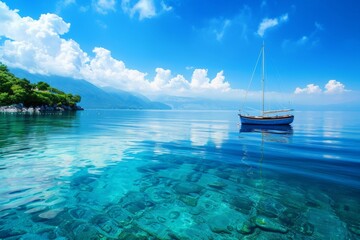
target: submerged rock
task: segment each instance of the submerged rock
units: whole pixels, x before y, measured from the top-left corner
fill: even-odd
[[[120,206],[125,209],[129,212],[133,214],[138,214],[144,211],[146,208],[151,207],[155,204],[152,202],[147,194],[140,192],[128,192],[119,202]]]
[[[172,202],[176,199],[176,195],[171,189],[167,188],[159,187],[155,187],[157,188],[150,188],[145,191],[148,193],[151,200],[152,201],[156,203],[165,202]]]
[[[115,221],[105,215],[97,215],[99,216],[95,216],[92,220],[92,222],[97,228],[101,233],[109,237],[115,238],[116,237],[121,233],[122,229]]]
[[[187,181],[192,182],[198,182],[200,179],[202,175],[201,173],[197,172],[191,172],[191,173],[187,175]]]
[[[229,202],[235,209],[245,214],[249,214],[249,213],[252,208],[254,204],[254,203],[252,200],[245,196],[235,196],[230,199]]]
[[[208,220],[208,224],[212,232],[217,233],[231,233],[231,230],[233,230],[233,228],[230,224],[230,218],[226,215],[221,215],[212,217]]]
[[[302,234],[309,236],[313,235],[315,227],[314,226],[314,225],[308,222],[305,222],[295,228]]]
[[[293,226],[299,217],[301,213],[293,209],[288,208],[279,215],[279,219],[281,222],[283,224],[289,227]]]
[[[268,218],[264,216],[256,216],[253,220],[256,226],[263,230],[267,231],[283,233],[287,233],[288,231],[288,229],[280,224],[280,223],[273,219]]]
[[[182,194],[200,193],[203,188],[203,187],[197,184],[189,182],[181,182],[176,185],[175,185],[174,189],[177,193]]]
[[[226,187],[228,185],[223,182],[217,181],[218,182],[213,182],[208,184],[208,186],[216,189],[222,189]]]
[[[254,232],[254,231],[256,227],[256,225],[250,221],[246,221],[241,224],[238,224],[236,229],[237,229],[238,232],[244,235],[248,235]]]
[[[72,233],[76,239],[97,239],[101,238],[101,234],[98,232],[94,226],[84,223],[83,224],[79,224],[76,228],[74,228]]]
[[[22,235],[26,233],[25,231],[16,229],[5,229],[0,231],[0,238],[4,238],[17,237],[20,235]]]
[[[266,216],[272,218],[278,217],[280,215],[286,210],[286,207],[284,206],[279,202],[272,198],[267,198],[262,201],[259,202],[257,207],[258,213],[258,214]]]
[[[128,229],[124,229],[124,230],[117,238],[117,239],[126,240],[146,240],[151,239],[149,235],[144,231],[140,230],[142,229],[134,228],[130,228]]]
[[[171,211],[168,215],[169,218],[172,219],[176,219],[180,216],[180,212],[176,211]]]
[[[218,171],[214,174],[218,177],[224,179],[229,179],[231,176],[231,172],[227,171],[228,172],[224,171]]]
[[[181,197],[179,198],[182,202],[191,207],[193,207],[197,206],[198,200],[198,198],[196,197],[191,196],[187,195],[181,195],[183,196],[179,196]]]
[[[299,229],[301,233],[309,235],[312,231],[313,232],[312,236],[316,236],[319,239],[331,239],[342,240],[351,239],[349,236],[349,231],[346,227],[345,223],[339,219],[339,217],[333,212],[329,212],[328,210],[312,208],[309,208],[307,212],[304,214],[303,218],[296,223],[297,229]]]
[[[132,223],[133,219],[133,218],[130,213],[126,211],[119,205],[112,205],[106,210],[109,216],[122,226],[126,226]]]

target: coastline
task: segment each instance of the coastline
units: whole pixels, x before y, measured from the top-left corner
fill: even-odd
[[[23,104],[11,104],[13,105],[5,106],[0,106],[0,113],[14,113],[31,114],[52,113],[56,112],[56,113],[60,112],[77,111],[81,111],[85,109],[81,107],[76,105],[72,107],[63,105],[64,106],[51,106],[45,105],[33,107],[24,107]]]

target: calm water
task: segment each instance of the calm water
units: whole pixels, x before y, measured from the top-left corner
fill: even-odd
[[[240,126],[236,111],[116,111],[88,110],[71,115],[26,116],[0,115],[0,239],[214,239],[360,239],[360,114],[347,112],[296,112],[293,127],[276,129],[246,128]]]

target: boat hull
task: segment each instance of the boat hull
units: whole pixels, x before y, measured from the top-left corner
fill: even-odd
[[[292,123],[294,119],[294,116],[292,115],[278,116],[271,116],[267,117],[265,116],[246,116],[239,114],[240,120],[242,124],[262,125],[288,125]]]

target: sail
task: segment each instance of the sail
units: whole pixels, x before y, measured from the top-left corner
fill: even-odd
[[[265,116],[266,114],[270,114],[286,112],[293,111],[293,109],[266,110],[265,112],[265,92],[264,88],[265,76],[265,45],[263,42],[263,45],[259,55],[259,57],[254,70],[255,71],[258,62],[261,56],[262,56],[262,81],[261,79],[262,85],[262,115],[256,116],[252,116],[239,114],[240,120],[242,124],[263,125],[288,125],[292,123],[294,119],[294,116],[289,114],[287,115],[273,115]],[[251,80],[252,81],[254,73],[255,72],[253,72]]]

